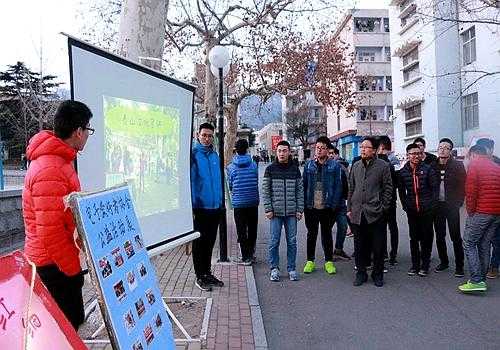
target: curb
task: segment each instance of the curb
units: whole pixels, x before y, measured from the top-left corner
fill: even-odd
[[[254,344],[256,350],[267,350],[268,348],[267,340],[264,325],[260,306],[258,298],[257,290],[252,266],[246,266],[245,271],[247,284],[248,296],[252,320],[252,326],[254,338]]]

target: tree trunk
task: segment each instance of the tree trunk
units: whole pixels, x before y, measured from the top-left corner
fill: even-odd
[[[226,111],[226,116],[225,120],[226,124],[225,142],[224,159],[225,167],[231,162],[233,155],[233,151],[235,143],[237,138],[238,122],[237,113],[238,115],[238,108],[241,101],[242,100],[238,99],[227,106]]]
[[[121,15],[119,33],[119,54],[135,62],[141,63],[155,70],[161,70],[161,61],[163,54],[165,25],[167,17],[167,11],[169,0],[124,0]]]
[[[205,116],[208,120],[210,122],[215,125],[215,123],[217,116],[217,112],[218,80],[212,73],[210,69],[210,63],[208,57],[211,48],[213,48],[216,44],[215,39],[207,42],[205,50],[206,50],[205,61],[205,71],[204,104]]]

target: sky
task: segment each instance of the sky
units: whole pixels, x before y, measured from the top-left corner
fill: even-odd
[[[41,65],[43,74],[53,74],[58,76],[60,81],[66,84],[69,80],[69,67],[67,51],[67,42],[65,37],[59,33],[64,32],[78,37],[79,26],[77,16],[80,0],[3,0],[1,5],[0,18],[0,71],[5,70],[7,65],[14,64],[19,61],[25,62],[31,70],[39,72]],[[356,8],[386,8],[390,0],[356,0]],[[43,59],[40,65],[40,55]]]

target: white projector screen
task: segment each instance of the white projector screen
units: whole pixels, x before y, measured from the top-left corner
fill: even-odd
[[[128,181],[145,241],[149,249],[159,250],[164,245],[172,246],[173,241],[184,242],[194,238],[191,202],[190,173],[190,158],[193,112],[194,87],[168,77],[70,37],[68,43],[70,66],[71,98],[85,103],[93,113],[91,124],[96,133],[89,137],[87,144],[77,162],[78,173],[84,191],[95,191],[104,189]]]

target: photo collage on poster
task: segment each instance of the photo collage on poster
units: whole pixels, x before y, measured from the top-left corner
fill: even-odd
[[[156,296],[151,288],[147,288],[145,294],[141,296],[131,295],[140,283],[146,279],[148,275],[148,271],[146,266],[143,261],[131,264],[136,268],[121,271],[125,261],[131,259],[140,251],[144,248],[144,243],[140,235],[135,235],[133,240],[126,240],[122,246],[118,246],[111,249],[109,254],[99,259],[99,263],[100,273],[103,279],[107,279],[114,275],[123,276],[126,278],[119,279],[113,284],[114,294],[118,302],[122,302],[127,298],[136,298],[133,302],[133,308],[127,310],[123,316],[123,324],[128,336],[136,330],[138,320],[140,320],[146,315],[147,307],[150,307],[156,303]],[[150,322],[146,323],[145,327],[141,331],[142,337],[135,340],[132,346],[134,350],[144,349],[151,344],[163,325],[163,321],[159,313],[155,313]]]

